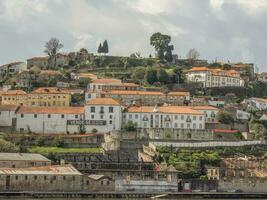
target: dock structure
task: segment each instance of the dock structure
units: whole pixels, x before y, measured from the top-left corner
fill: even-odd
[[[129,192],[36,192],[26,191],[24,192],[0,192],[0,197],[19,198],[76,198],[108,198],[112,199],[119,198],[152,198],[156,197],[159,198],[163,197],[165,199],[182,199],[186,198],[191,199],[191,198],[210,199],[218,198],[223,199],[263,199],[267,198],[267,193],[232,193],[224,192],[226,193],[216,192],[190,192],[168,193],[151,193]]]

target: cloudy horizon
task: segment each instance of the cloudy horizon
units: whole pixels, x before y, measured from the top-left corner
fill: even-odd
[[[57,38],[64,44],[63,52],[67,52],[86,48],[91,52],[95,53],[99,43],[107,39],[109,44],[110,55],[118,55],[127,56],[134,52],[139,52],[145,57],[155,52],[149,41],[150,36],[155,32],[171,35],[175,53],[184,58],[189,49],[195,48],[200,52],[201,58],[211,61],[236,62],[248,62],[255,63],[261,71],[267,70],[267,62],[265,54],[267,47],[265,40],[267,33],[265,20],[267,16],[267,0],[156,0],[57,0],[0,0],[0,43],[1,49],[0,64],[29,58],[36,56],[43,56],[44,45],[52,36]]]

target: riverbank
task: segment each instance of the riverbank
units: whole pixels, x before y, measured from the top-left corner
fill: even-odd
[[[267,193],[220,193],[216,192],[212,193],[203,192],[195,193],[191,192],[167,193],[149,193],[127,192],[122,193],[118,192],[34,192],[26,191],[24,192],[0,192],[0,199],[5,198],[108,198],[112,199],[116,198],[149,198],[178,199],[176,198],[183,199],[190,199],[194,198],[203,199],[230,199],[228,198],[235,199],[267,199]]]

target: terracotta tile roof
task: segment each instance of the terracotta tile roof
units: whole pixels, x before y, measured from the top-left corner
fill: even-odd
[[[45,75],[43,74],[48,75],[61,75],[63,74],[59,71],[55,70],[41,70],[40,74]]]
[[[203,115],[203,113],[199,111],[193,109],[189,107],[183,106],[166,106],[158,107],[155,111],[155,107],[151,106],[142,106],[140,107],[129,107],[128,110],[129,113],[150,113],[154,112],[159,113],[179,114],[190,114],[199,115]]]
[[[97,98],[95,99],[94,99],[87,101],[87,105],[120,105],[118,102],[111,98]]]
[[[113,84],[120,83],[121,83],[121,80],[117,79],[95,79],[97,80],[93,80],[92,83],[105,84],[110,84],[115,83]]]
[[[206,67],[194,67],[191,69],[187,71],[190,72],[194,72],[207,71],[211,72],[213,75],[224,76],[235,77],[239,76],[239,74],[236,70],[230,69],[232,70],[224,70],[219,68],[213,69]]]
[[[27,94],[25,91],[21,90],[9,90],[7,91],[2,93],[2,95],[23,95]]]
[[[37,107],[25,106],[21,106],[17,113],[26,113],[31,114],[29,113],[36,114],[83,114],[84,112],[84,107]]]
[[[69,164],[67,165],[61,165],[43,166],[38,167],[20,168],[0,168],[0,174],[39,174],[50,175],[48,174],[55,175],[77,175],[82,176],[82,174],[76,169],[71,165]]]
[[[63,91],[60,89],[56,87],[41,87],[37,89],[30,93],[36,94],[47,93],[57,94],[64,93],[68,93],[64,91]]]
[[[196,71],[210,71],[210,69],[206,67],[192,67],[189,71],[188,69],[189,72]]]
[[[0,111],[16,111],[17,110],[19,106],[15,105],[0,105]]]
[[[236,130],[231,130],[217,129],[212,130],[216,133],[237,133],[240,131]]]
[[[169,92],[168,95],[173,96],[190,96],[190,93],[188,92]]]
[[[191,106],[192,109],[199,110],[220,110],[218,108],[211,106]]]
[[[121,95],[153,95],[162,96],[165,95],[161,92],[151,91],[138,91],[134,90],[136,91],[130,90],[112,90],[107,92],[108,94]]]
[[[90,73],[81,73],[76,75],[80,78],[90,78],[92,80],[96,80],[97,79],[97,75]]]

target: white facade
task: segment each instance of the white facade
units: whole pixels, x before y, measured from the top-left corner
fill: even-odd
[[[0,66],[0,72],[1,74],[8,73],[10,74],[19,73],[23,71],[26,71],[27,69],[27,67],[26,63],[22,62],[15,62],[11,63]]]
[[[196,107],[191,107],[194,109],[204,113],[205,115],[205,121],[206,123],[211,122],[216,122],[216,116],[219,110],[219,109],[212,106],[194,106]]]
[[[244,81],[240,76],[240,75],[237,71],[233,70],[232,70],[210,69],[205,67],[195,67],[193,68],[187,72],[186,76],[188,81],[202,83],[203,87],[207,88],[214,87],[240,87],[244,86]]]
[[[236,119],[243,120],[249,120],[251,115],[250,113],[240,110],[237,109],[236,112]]]
[[[12,122],[15,118],[16,120],[16,113],[15,113],[18,107],[19,106],[8,105],[10,106],[0,106],[0,127],[10,127],[12,126]]]
[[[148,128],[161,128],[182,129],[201,129],[201,130],[205,129],[205,116],[204,112],[197,111],[189,107],[177,106],[164,106],[162,107],[131,107],[126,111],[125,116],[125,123],[131,121],[139,128],[145,129]]]
[[[84,117],[86,122],[88,122],[85,127],[87,132],[91,132],[94,128],[95,129],[99,132],[103,133],[112,131],[113,130],[119,130],[121,129],[122,117],[122,109],[121,105],[116,102],[115,100],[108,98],[101,98],[99,99],[94,99],[90,101],[88,101],[86,106],[85,107],[85,113]]]
[[[31,132],[43,134],[64,134],[68,133],[72,134],[81,132],[81,127],[79,121],[83,120],[83,108],[73,107],[52,108],[36,107],[26,107],[22,106],[16,114],[16,130],[22,132]]]
[[[257,111],[266,110],[267,108],[267,99],[259,98],[251,97],[253,98],[246,99],[242,102],[246,104],[247,104],[249,110]]]

